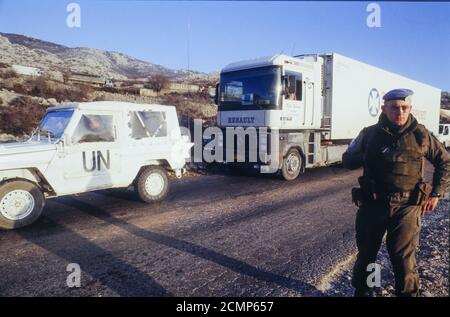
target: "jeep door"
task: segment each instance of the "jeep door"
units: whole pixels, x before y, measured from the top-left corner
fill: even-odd
[[[120,176],[121,168],[120,143],[117,126],[122,114],[119,112],[83,111],[78,113],[78,119],[74,129],[69,135],[68,145],[65,146],[64,167],[65,193],[75,193],[108,188],[113,187],[116,181]]]

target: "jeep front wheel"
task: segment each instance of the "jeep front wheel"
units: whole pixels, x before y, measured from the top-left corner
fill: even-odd
[[[135,189],[139,196],[143,201],[148,203],[161,201],[166,197],[168,192],[169,184],[167,173],[165,169],[161,167],[157,166],[153,166],[144,168],[139,175],[135,185]]]
[[[31,224],[39,218],[45,204],[45,199],[43,194],[39,188],[33,183],[25,181],[9,181],[0,186],[0,228],[7,229],[11,229],[23,227]]]

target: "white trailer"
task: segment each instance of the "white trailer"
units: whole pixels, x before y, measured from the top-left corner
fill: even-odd
[[[381,110],[382,96],[391,89],[398,88],[408,88],[414,91],[412,113],[420,123],[424,124],[428,129],[436,134],[438,134],[441,91],[436,88],[355,60],[334,53],[326,66],[331,68],[331,75],[330,82],[331,98],[327,100],[330,104],[329,114],[331,118],[331,139],[343,139],[354,138],[361,128],[376,123]]]
[[[339,162],[350,141],[355,138],[362,128],[376,123],[381,112],[382,96],[388,91],[395,88],[408,88],[414,90],[412,114],[430,130],[437,135],[439,123],[440,90],[428,85],[335,53],[330,54],[289,56],[281,55],[233,63],[222,69],[216,95],[218,107],[217,121],[220,128],[235,127],[253,127],[279,131],[279,169],[286,180],[294,179],[306,168],[327,165]],[[264,170],[268,162],[263,159],[256,162],[226,162],[227,164],[248,163],[252,166]],[[226,151],[237,151],[234,145],[223,140]],[[246,151],[255,150],[247,146]]]

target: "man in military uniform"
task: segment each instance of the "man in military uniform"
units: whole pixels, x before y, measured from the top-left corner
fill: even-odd
[[[367,279],[372,272],[367,266],[375,262],[383,237],[386,232],[386,245],[394,271],[396,295],[408,297],[419,296],[419,278],[416,265],[415,253],[419,242],[420,224],[423,214],[436,208],[439,197],[445,194],[448,183],[448,176],[450,168],[450,156],[445,148],[423,125],[419,124],[410,112],[412,91],[408,89],[394,89],[383,95],[384,104],[377,124],[363,129],[344,154],[343,159],[344,167],[351,169],[363,167],[363,175],[358,180],[361,187],[352,189],[352,198],[359,208],[356,218],[356,239],[358,250],[357,260],[354,266],[352,284],[355,289],[355,296],[373,296],[372,289],[368,286]],[[432,184],[423,183],[423,157],[433,163],[434,171]]]

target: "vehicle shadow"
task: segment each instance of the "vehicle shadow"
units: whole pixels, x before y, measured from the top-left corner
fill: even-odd
[[[101,195],[105,197],[114,197],[119,199],[126,200],[132,202],[142,202],[137,194],[133,189],[129,188],[116,188],[112,189],[95,191],[95,193]]]
[[[140,228],[125,221],[114,217],[109,213],[98,207],[71,197],[60,202],[66,205],[88,214],[128,232],[134,236],[172,248],[218,264],[235,272],[244,275],[266,282],[272,283],[307,296],[326,296],[313,285],[292,278],[259,269],[245,262],[220,253],[206,247],[193,243],[175,238],[159,233],[154,232]]]
[[[18,229],[17,234],[38,246],[64,259],[69,263],[75,263],[79,264],[82,272],[91,276],[103,285],[123,297],[150,296],[154,296],[165,297],[174,295],[167,291],[147,274],[141,271],[135,267],[111,254],[108,250],[103,249],[77,233],[46,217],[45,222],[45,226],[36,226],[29,228]],[[75,289],[67,287],[67,291],[62,291],[63,295],[72,296],[79,296],[78,290],[81,294],[87,292],[84,288],[82,276],[81,288]],[[58,239],[55,235],[59,233],[64,233],[64,239]],[[50,231],[55,234],[49,234]]]
[[[262,173],[257,169],[250,168],[248,165],[230,165],[218,163],[211,163],[206,165],[201,168],[193,168],[194,171],[199,171],[205,175],[212,175],[235,176],[244,176],[257,179],[266,179],[278,180],[282,182],[286,182],[282,177],[280,171],[271,173]],[[334,174],[344,172],[346,172],[341,163],[336,163],[331,165],[312,168],[307,168],[304,173],[300,174],[296,181],[300,180],[301,181],[307,179],[320,177],[320,175],[329,174],[329,173]]]
[[[270,174],[237,174],[233,175],[227,174],[212,174],[204,176],[198,176],[175,181],[171,180],[169,192],[167,199],[161,203],[172,207],[181,206],[197,206],[207,201],[213,201],[216,203],[237,197],[244,196],[251,196],[260,193],[282,189],[287,189],[297,187],[300,189],[326,179],[331,181],[337,177],[348,174],[348,171],[334,167],[324,167],[308,170],[297,179],[288,182]],[[96,194],[106,197],[112,197],[123,201],[134,202],[140,202],[138,196],[131,190],[118,190],[96,191]],[[343,182],[337,182],[342,185]]]

